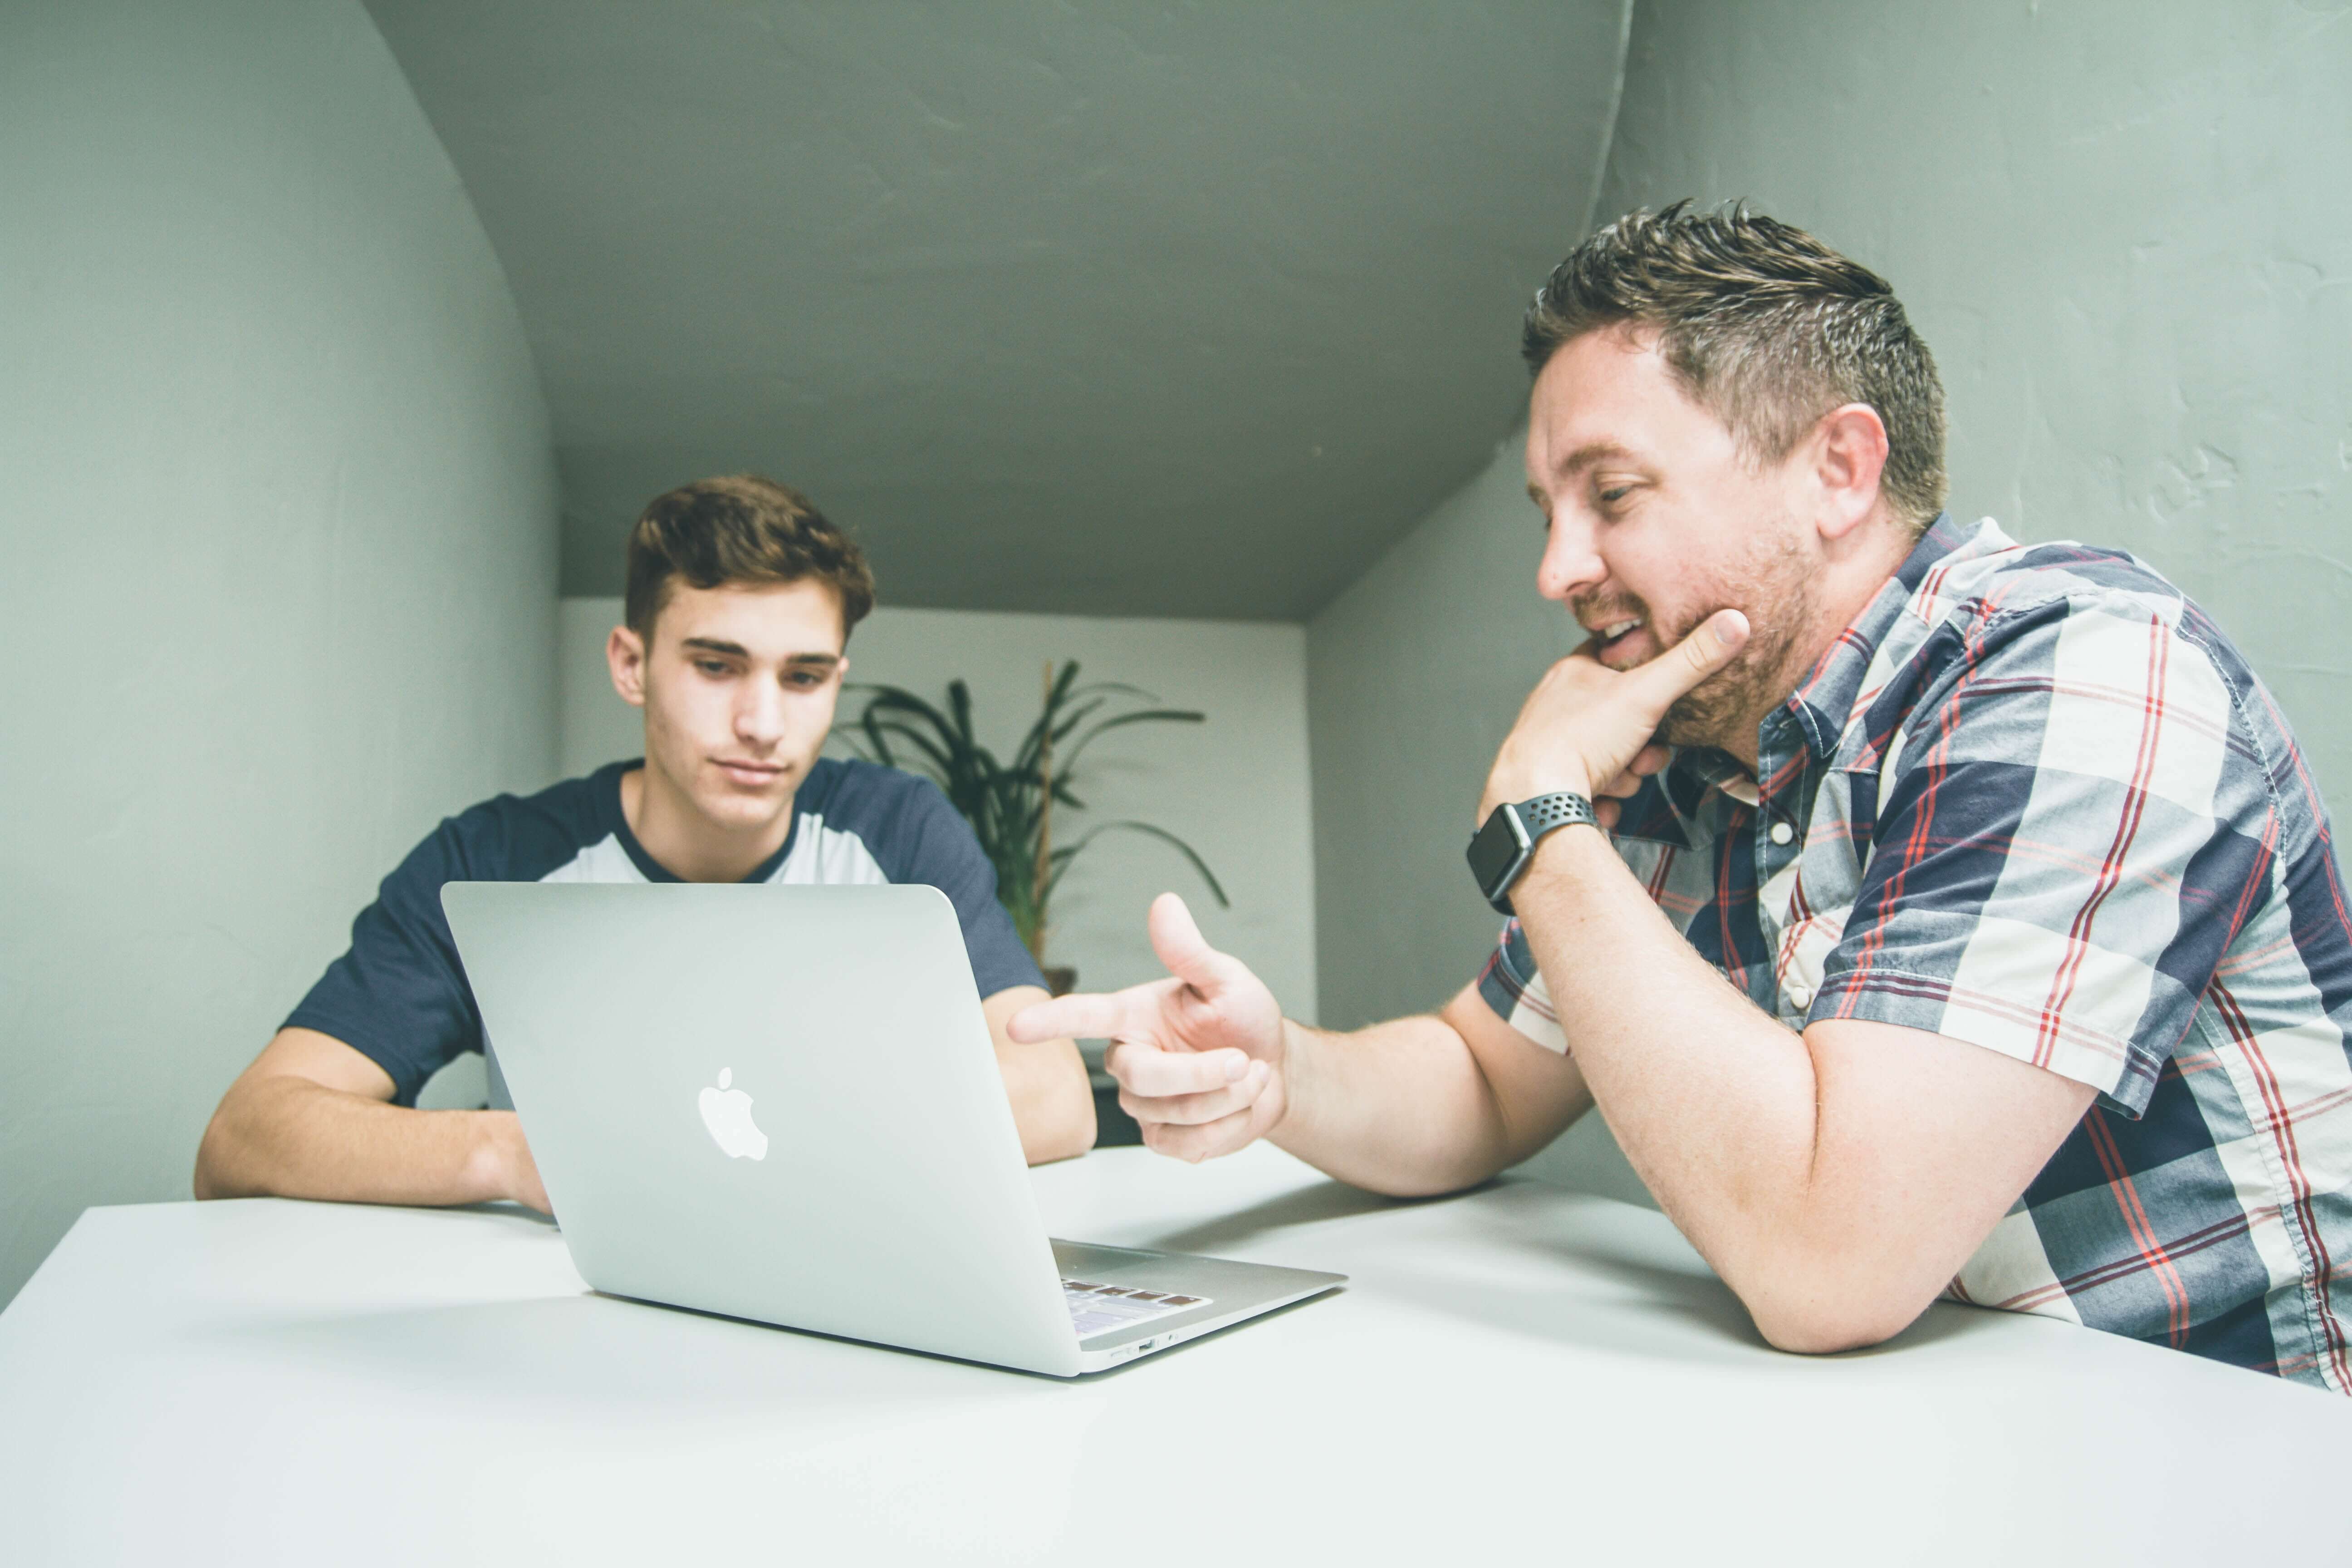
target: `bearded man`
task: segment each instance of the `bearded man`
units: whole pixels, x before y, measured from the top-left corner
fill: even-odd
[[[1943,397],[1931,356],[1885,281],[1801,231],[1741,209],[1692,211],[1628,216],[1580,245],[1550,277],[1527,316],[1528,489],[1547,529],[1537,588],[1574,615],[1591,639],[1542,678],[1493,763],[1469,855],[1483,892],[1511,918],[1486,970],[1438,1013],[1333,1035],[1290,1022],[1244,965],[1209,949],[1172,895],[1150,911],[1166,982],[1028,1009],[1012,1037],[1109,1037],[1108,1066],[1152,1148],[1195,1162],[1265,1137],[1337,1177],[1385,1194],[1434,1194],[1476,1184],[1538,1151],[1594,1105],[1661,1205],[1782,1349],[1830,1352],[1886,1340],[1938,1296],[2046,1314],[2352,1393],[2335,1259],[2352,1255],[2352,937],[2327,816],[2275,702],[2224,634],[2175,587],[2129,554],[2066,542],[2029,546],[1945,515]]]

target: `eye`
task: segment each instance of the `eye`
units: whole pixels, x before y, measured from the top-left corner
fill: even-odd
[[[1606,517],[1614,517],[1622,513],[1630,505],[1632,496],[1641,488],[1637,481],[1597,481],[1591,493],[1593,510]]]
[[[693,667],[705,676],[715,679],[722,678],[729,673],[728,668],[722,661],[712,659],[696,659]]]

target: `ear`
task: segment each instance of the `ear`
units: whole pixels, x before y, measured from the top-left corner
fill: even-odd
[[[645,676],[646,648],[643,641],[635,631],[625,626],[614,626],[609,636],[605,648],[613,687],[623,700],[634,706],[643,707],[645,702]]]
[[[1808,452],[1807,475],[1814,490],[1816,529],[1825,540],[1843,539],[1879,510],[1882,479],[1890,447],[1879,413],[1866,404],[1852,403],[1830,411],[1816,424]]]

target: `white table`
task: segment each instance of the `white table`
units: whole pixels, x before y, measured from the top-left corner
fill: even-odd
[[[1283,1562],[2338,1563],[2352,1555],[2340,1498],[2352,1484],[2352,1401],[2063,1324],[1944,1305],[1882,1351],[1826,1360],[1781,1356],[1760,1344],[1738,1304],[1657,1214],[1521,1180],[1420,1205],[1367,1197],[1263,1147],[1196,1170],[1127,1149],[1035,1173],[1055,1233],[1349,1271],[1350,1289],[1093,1380],[1066,1384],[600,1298],[586,1292],[551,1226],[515,1211],[428,1212],[260,1201],[91,1209],[0,1319],[0,1560],[9,1563],[1048,1561],[1095,1564]]]

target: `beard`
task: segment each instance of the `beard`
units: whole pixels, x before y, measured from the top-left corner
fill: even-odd
[[[1801,585],[1777,605],[1773,619],[1765,623],[1750,613],[1751,637],[1732,663],[1675,701],[1664,716],[1657,733],[1667,744],[1677,747],[1706,746],[1738,752],[1743,740],[1751,741],[1765,714],[1788,696],[1792,685],[1785,671],[1811,605],[1811,589]],[[1697,626],[1696,619],[1677,632],[1677,642]]]
[[[1708,616],[1724,607],[1740,607],[1750,622],[1750,637],[1731,663],[1676,700],[1667,710],[1657,731],[1658,739],[1675,748],[1706,747],[1743,752],[1766,713],[1790,695],[1802,673],[1792,669],[1800,640],[1815,619],[1816,601],[1811,568],[1794,544],[1790,526],[1761,530],[1741,559],[1712,579],[1698,598],[1702,605],[1669,630],[1651,616],[1647,605],[1629,595],[1605,616],[1637,616],[1656,630],[1662,653],[1677,646]]]

